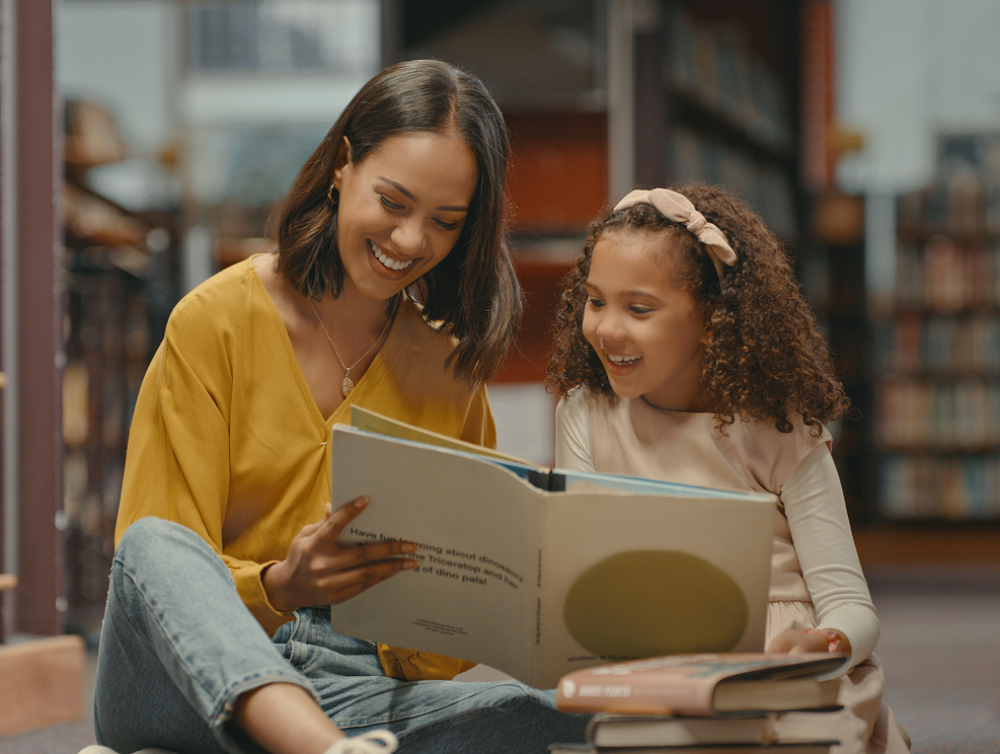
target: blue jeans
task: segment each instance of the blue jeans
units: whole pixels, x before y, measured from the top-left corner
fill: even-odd
[[[328,608],[304,608],[270,638],[241,601],[226,565],[200,537],[183,525],[148,517],[129,526],[116,551],[101,638],[95,696],[95,730],[98,742],[124,753],[155,745],[184,754],[257,754],[262,751],[230,721],[239,695],[271,682],[295,683],[310,692],[333,722],[350,736],[374,729],[390,729],[400,738],[400,754],[451,753],[499,754],[544,753],[549,742],[582,742],[587,718],[556,711],[553,691],[540,691],[517,682],[467,683],[448,681],[402,681],[384,676],[373,643],[342,636],[331,630]]]

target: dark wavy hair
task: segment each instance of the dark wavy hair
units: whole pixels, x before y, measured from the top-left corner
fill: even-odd
[[[278,273],[302,294],[320,301],[327,291],[338,297],[342,291],[344,270],[337,243],[337,206],[327,199],[338,151],[345,135],[350,143],[350,160],[357,165],[394,135],[416,132],[442,133],[456,128],[472,152],[478,165],[478,181],[463,230],[448,256],[419,279],[416,297],[422,301],[425,319],[438,322],[459,342],[449,358],[457,378],[473,385],[485,383],[496,373],[515,335],[523,306],[521,290],[508,251],[505,220],[505,185],[510,146],[502,113],[478,78],[439,60],[414,60],[385,68],[360,89],[298,174],[279,211],[277,227]]]
[[[792,432],[791,417],[799,415],[817,437],[825,423],[841,418],[850,406],[843,387],[835,375],[829,351],[795,279],[789,254],[756,213],[720,188],[701,185],[685,185],[672,189],[686,196],[703,215],[723,231],[738,258],[734,266],[724,268],[721,281],[703,244],[681,224],[670,221],[646,202],[618,211],[608,209],[591,225],[581,257],[566,278],[554,328],[555,348],[548,369],[548,382],[561,395],[580,385],[599,395],[615,398],[601,361],[582,333],[582,322],[587,296],[585,288],[595,243],[610,234],[633,232],[663,233],[665,253],[671,253],[676,272],[675,283],[692,295],[706,323],[707,334],[702,363],[701,397],[714,409],[720,430],[733,423],[737,416],[773,422],[779,432]]]

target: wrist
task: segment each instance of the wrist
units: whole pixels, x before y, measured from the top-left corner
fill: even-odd
[[[284,560],[266,565],[261,574],[261,581],[267,601],[274,610],[281,613],[288,614],[294,611],[298,606],[292,605],[288,597],[287,580],[283,568]]]

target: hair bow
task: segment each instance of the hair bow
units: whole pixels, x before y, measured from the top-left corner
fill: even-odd
[[[737,257],[723,232],[716,225],[708,222],[702,213],[698,212],[691,201],[680,193],[668,189],[658,188],[651,190],[635,190],[629,193],[615,206],[615,210],[625,209],[640,203],[649,203],[669,220],[681,223],[704,244],[721,280],[724,265],[732,266],[736,263]]]

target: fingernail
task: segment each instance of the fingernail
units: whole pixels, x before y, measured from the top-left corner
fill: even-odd
[[[416,568],[419,562],[410,560],[411,561],[404,561],[403,568],[407,570]]]
[[[362,509],[366,507],[370,501],[368,497],[366,496],[355,501],[354,505],[356,509]]]
[[[402,547],[402,552],[407,553],[411,553],[416,551],[418,545],[411,543],[405,543]]]

